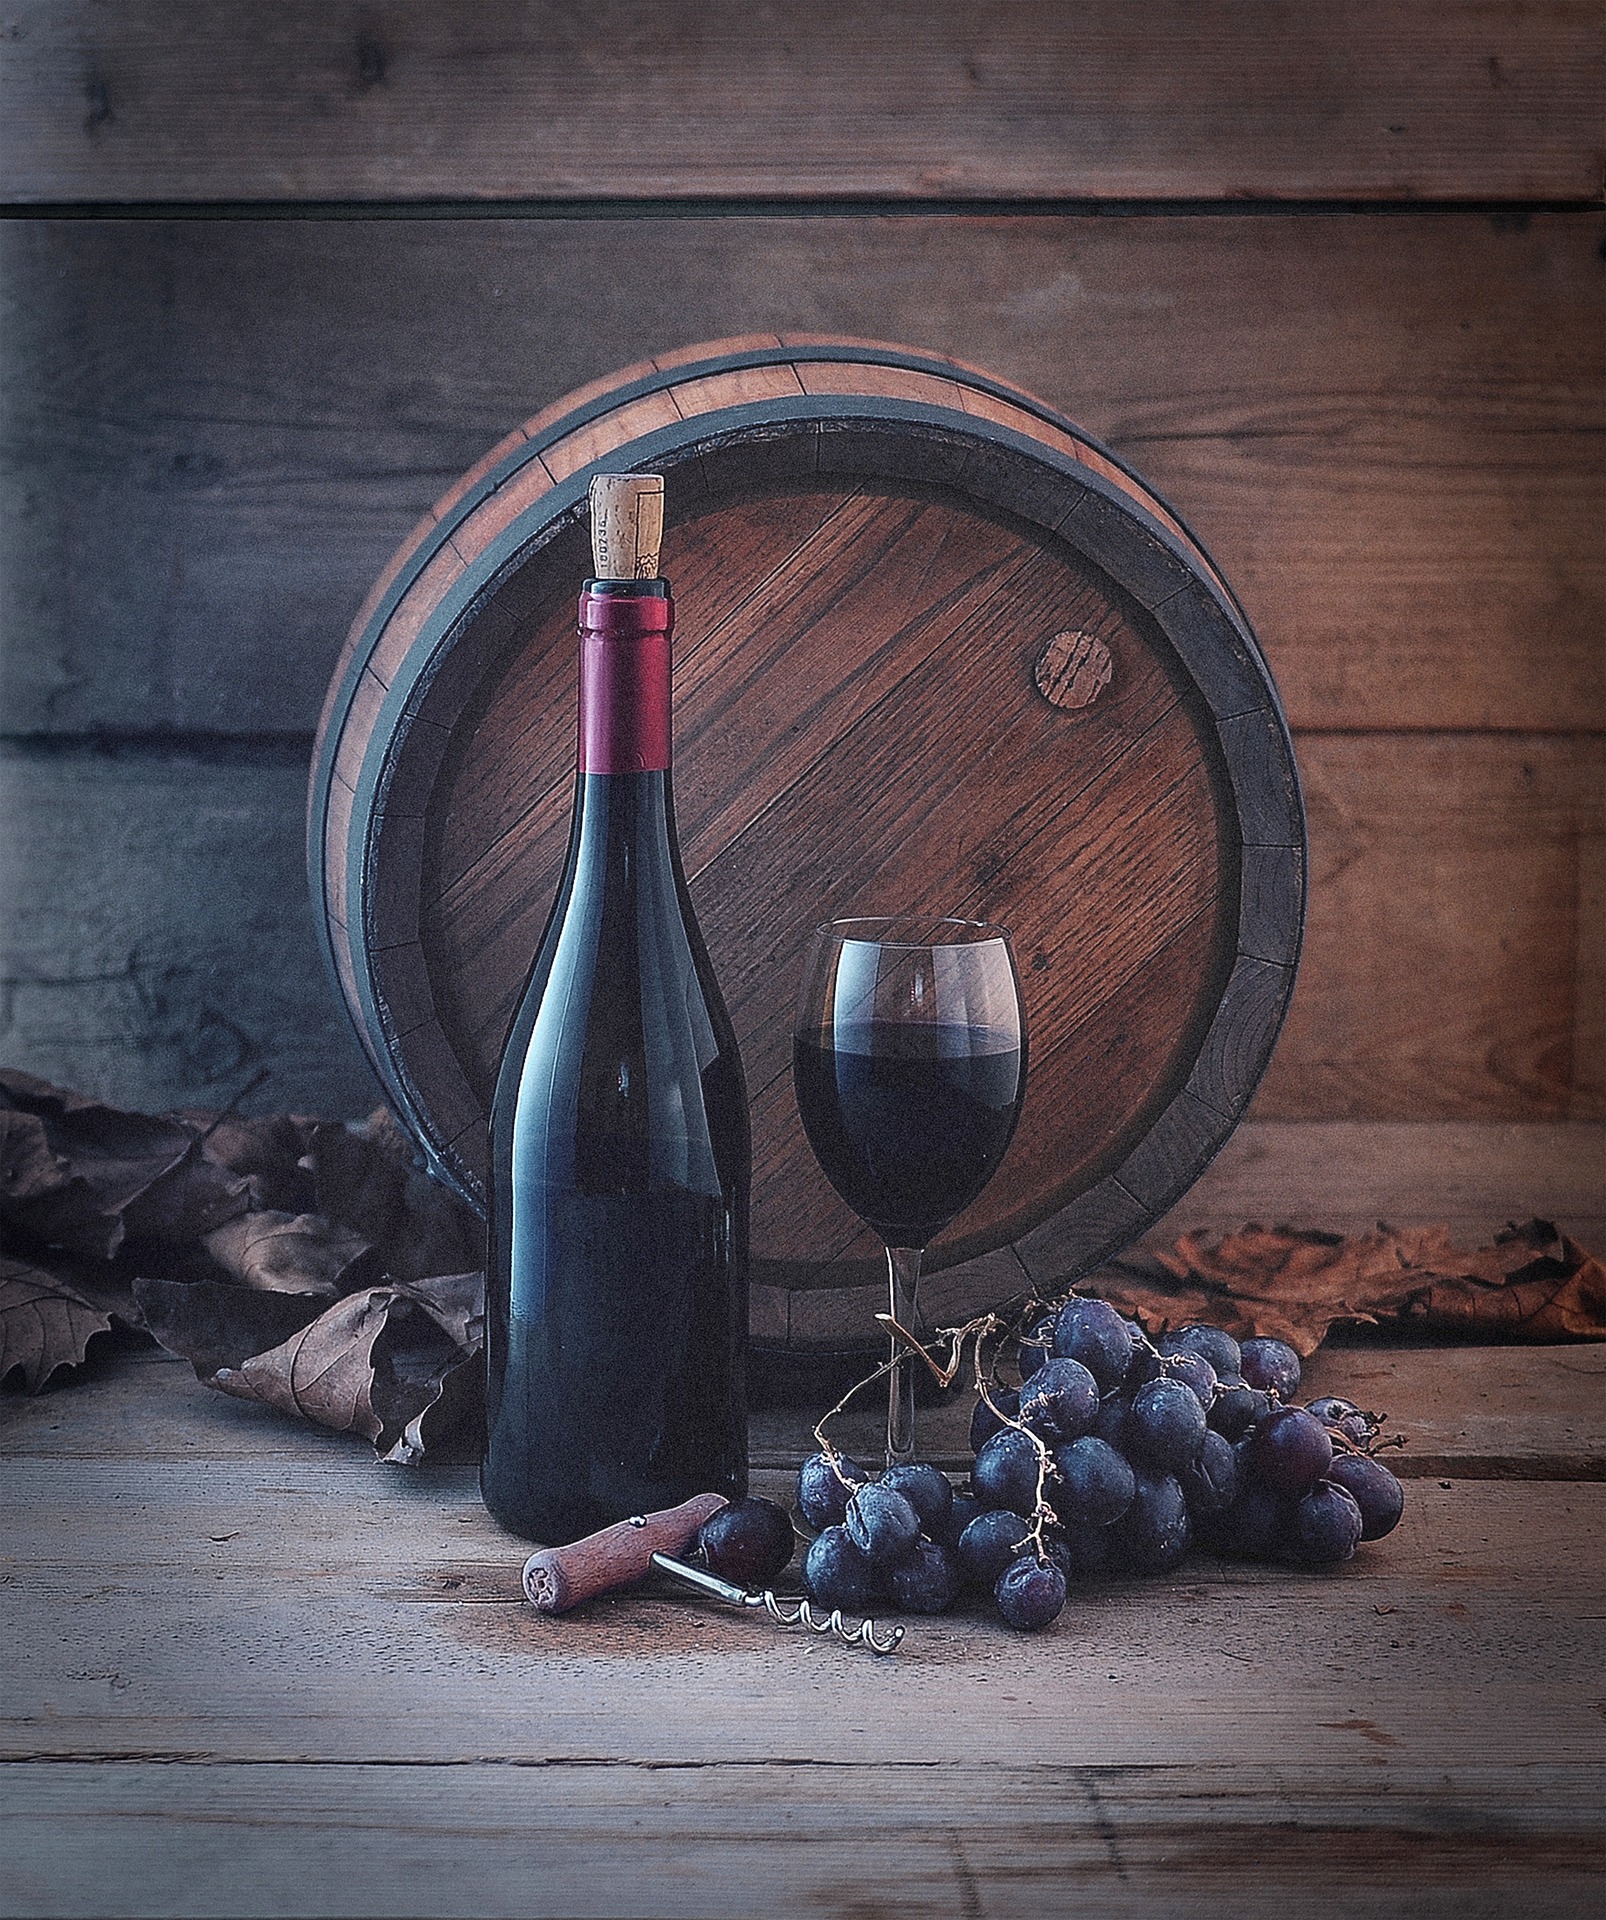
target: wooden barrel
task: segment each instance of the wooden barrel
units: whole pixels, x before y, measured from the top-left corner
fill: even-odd
[[[994,1182],[932,1250],[930,1299],[945,1313],[1084,1269],[1131,1241],[1187,1188],[1229,1134],[1261,1075],[1291,993],[1304,915],[1304,821],[1289,738],[1273,684],[1237,600],[1187,528],[1128,468],[1046,404],[955,360],[874,344],[770,335],[698,346],[626,369],[536,414],[467,473],[405,541],[359,612],[329,691],[312,774],[309,838],[312,887],[329,963],[368,1059],[440,1178],[482,1204],[488,1103],[506,1027],[548,911],[568,834],[576,699],[575,598],[587,566],[586,487],[594,471],[647,469],[667,476],[664,568],[677,592],[675,795],[694,903],[742,1043],[754,1119],[755,1331],[797,1347],[836,1343],[868,1308],[818,1291],[874,1286],[878,1249],[817,1170],[796,1116],[789,1078],[790,1026],[803,948],[814,923],[846,913],[948,912],[1010,924],[1021,964],[1032,1046],[1029,1090],[1016,1140]]]

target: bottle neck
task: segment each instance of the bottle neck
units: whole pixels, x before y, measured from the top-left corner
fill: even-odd
[[[670,711],[673,605],[665,582],[587,582],[579,603],[580,677],[578,768],[581,776],[667,772],[670,765],[671,737]]]

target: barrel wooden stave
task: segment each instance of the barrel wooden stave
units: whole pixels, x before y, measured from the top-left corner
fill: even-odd
[[[1013,1241],[1027,1272],[1048,1257],[1078,1266],[1125,1243],[1197,1175],[1248,1101],[1287,1003],[1303,917],[1303,823],[1286,729],[1252,634],[1191,535],[1121,467],[1030,398],[936,358],[821,342],[807,362],[768,342],[735,353],[695,349],[538,415],[448,499],[354,632],[331,698],[314,790],[312,854],[336,976],[382,1078],[443,1172],[472,1191],[483,1156],[483,1116],[502,1032],[547,910],[567,830],[574,705],[573,594],[585,564],[582,455],[671,473],[666,559],[682,613],[676,673],[678,805],[693,894],[742,1039],[754,1103],[756,1276],[780,1287],[860,1285],[874,1275],[875,1244],[826,1186],[801,1137],[786,1073],[791,992],[806,925],[832,912],[891,904],[986,913],[1015,925],[1034,1033],[1031,1090],[1017,1143],[991,1187],[934,1251],[937,1264],[972,1259],[980,1286],[997,1286],[996,1246]],[[1036,650],[1073,619],[1111,645],[1115,680],[1088,712],[1058,712],[1033,687]],[[976,807],[1005,750],[1020,793],[987,832]],[[954,739],[954,714],[1005,714],[990,737]],[[1079,906],[1094,930],[1075,965],[1062,946]],[[843,794],[863,796],[860,814],[825,831]],[[911,816],[926,830],[920,848],[900,843]],[[940,843],[957,857],[934,871],[929,849]],[[1013,644],[989,638],[1005,615]]]

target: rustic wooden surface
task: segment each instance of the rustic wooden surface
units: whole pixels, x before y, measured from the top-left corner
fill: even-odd
[[[380,1469],[356,1446],[205,1392],[180,1362],[125,1354],[88,1385],[0,1405],[0,1469],[8,1515],[0,1596],[8,1654],[0,1687],[0,1912],[13,1915],[717,1915],[1256,1914],[1270,1901],[1316,1915],[1591,1915],[1602,1897],[1603,1706],[1595,1697],[1606,1502],[1605,1349],[1334,1350],[1313,1367],[1312,1386],[1353,1389],[1413,1433],[1407,1515],[1398,1532],[1325,1577],[1195,1559],[1167,1579],[1112,1583],[1077,1599],[1046,1636],[1013,1637],[978,1606],[910,1625],[903,1651],[881,1663],[653,1588],[550,1621],[518,1598],[523,1547],[489,1522],[467,1468]],[[788,1473],[761,1470],[759,1489],[784,1496]]]
[[[757,17],[737,0],[666,0],[645,15],[621,5],[576,12],[550,1],[449,7],[399,0],[377,11],[281,3],[267,20],[245,0],[196,9],[160,0],[115,8],[21,0],[9,15],[3,163],[11,199],[28,201],[576,198],[593,195],[946,196],[1591,198],[1599,192],[1598,104],[1605,67],[1599,11],[1580,0],[1459,0],[1426,8],[1401,0],[1372,0],[1271,19],[1254,3],[1198,9],[1173,0],[1137,0],[1125,7],[998,0],[981,13],[957,0],[892,0],[875,10],[824,0]]]

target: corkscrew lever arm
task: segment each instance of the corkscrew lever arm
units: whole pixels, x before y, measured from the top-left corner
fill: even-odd
[[[905,1633],[901,1625],[879,1630],[875,1621],[866,1617],[857,1627],[848,1627],[840,1611],[834,1609],[827,1615],[816,1612],[805,1598],[788,1607],[770,1589],[752,1592],[664,1553],[654,1551],[650,1563],[659,1570],[707,1594],[731,1604],[761,1610],[782,1626],[803,1626],[817,1635],[833,1635],[849,1645],[863,1646],[877,1655],[888,1655],[896,1651]]]

